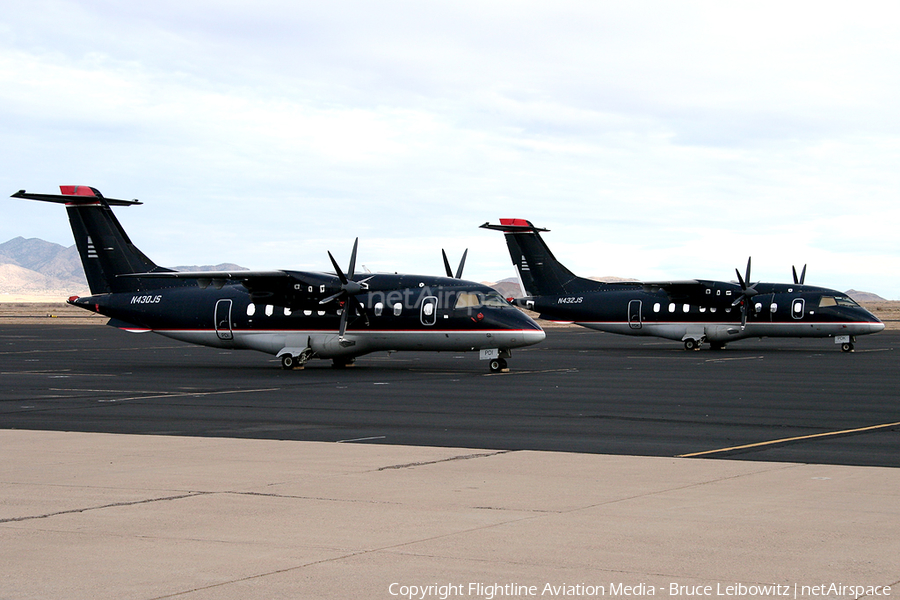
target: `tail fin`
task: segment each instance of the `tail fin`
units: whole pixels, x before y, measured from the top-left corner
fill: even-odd
[[[117,275],[169,270],[159,267],[134,246],[109,206],[129,206],[142,204],[136,200],[105,199],[97,189],[85,186],[60,186],[61,195],[25,193],[25,189],[15,193],[12,197],[60,203],[66,206],[72,230],[92,294],[141,291],[141,278],[118,278]]]
[[[530,221],[522,219],[500,219],[500,225],[484,224],[480,227],[504,232],[510,255],[526,294],[530,296],[549,296],[582,292],[598,287],[597,282],[576,276],[557,260],[539,234],[549,230],[535,227]]]

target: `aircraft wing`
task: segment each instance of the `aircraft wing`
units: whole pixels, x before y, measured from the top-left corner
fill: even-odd
[[[123,277],[136,277],[144,279],[170,279],[195,280],[202,289],[211,286],[221,289],[229,282],[238,282],[249,291],[252,301],[288,307],[293,309],[318,306],[319,301],[341,291],[341,282],[337,275],[325,273],[280,270],[268,271],[252,271],[236,270],[234,271],[164,271],[119,275]]]
[[[706,280],[667,280],[663,281],[639,281],[603,282],[607,285],[614,286],[641,286],[645,292],[654,293],[661,291],[665,292],[672,302],[696,304],[730,304],[732,300],[740,294],[742,288],[737,284]],[[732,292],[726,295],[715,293],[724,290]]]
[[[642,282],[645,290],[652,291],[663,290],[673,302],[681,302],[693,304],[722,305],[729,305],[741,292],[741,288],[737,284],[719,281],[703,280],[686,280],[678,281]]]

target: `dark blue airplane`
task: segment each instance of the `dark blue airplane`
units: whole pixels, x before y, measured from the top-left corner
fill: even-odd
[[[454,278],[444,254],[447,277],[395,274],[356,274],[357,243],[353,248],[346,274],[328,252],[335,273],[285,270],[210,272],[179,272],[157,266],[132,243],[110,207],[142,204],[136,200],[105,199],[96,189],[84,186],[61,186],[61,195],[37,194],[18,191],[13,197],[65,204],[92,296],[69,298],[68,303],[112,318],[109,324],[131,332],[149,331],[187,342],[221,348],[258,350],[279,357],[285,370],[301,368],[312,358],[331,359],[336,367],[351,365],[357,356],[378,351],[479,351],[493,373],[506,370],[512,349],[538,343],[546,336],[539,326],[488,286],[461,279],[464,257]]]
[[[728,342],[751,337],[833,337],[844,352],[852,352],[857,336],[879,332],[884,329],[884,323],[845,294],[835,290],[805,285],[805,266],[799,278],[794,268],[794,284],[751,283],[749,258],[744,276],[736,270],[738,283],[706,280],[643,282],[601,282],[576,276],[557,260],[539,233],[546,231],[523,219],[501,219],[499,225],[486,223],[480,227],[503,232],[525,296],[512,301],[517,305],[538,312],[543,319],[571,322],[596,330],[632,336],[653,336],[682,341],[686,350],[696,350],[706,341],[712,349],[723,349]]]

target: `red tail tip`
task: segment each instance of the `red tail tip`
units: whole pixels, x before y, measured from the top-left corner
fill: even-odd
[[[524,219],[519,219],[501,218],[500,221],[501,225],[510,226],[530,227],[531,223]]]
[[[94,188],[87,186],[65,185],[60,185],[60,190],[62,195],[84,196],[95,197],[99,197],[100,195]]]

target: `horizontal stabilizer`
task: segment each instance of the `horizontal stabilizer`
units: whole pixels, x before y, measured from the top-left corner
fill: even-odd
[[[524,219],[517,219],[501,218],[499,225],[487,222],[480,226],[480,228],[501,231],[507,233],[548,232],[548,229],[535,227],[532,223]]]
[[[98,199],[110,206],[125,206],[140,205],[143,203],[135,199],[133,200],[123,200],[103,197],[101,193],[94,188],[86,186],[60,186],[62,193],[58,195],[52,194],[44,194],[28,193],[24,190],[19,190],[10,197],[57,203],[69,205],[81,205],[98,203]]]

